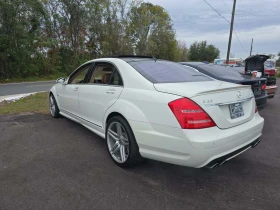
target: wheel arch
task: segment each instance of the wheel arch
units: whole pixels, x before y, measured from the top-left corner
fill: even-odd
[[[131,120],[135,120],[145,122],[149,121],[147,119],[147,118],[144,113],[140,110],[138,106],[126,100],[118,99],[106,112],[104,116],[103,125],[106,130],[106,128],[108,120],[109,119],[114,116],[118,115],[124,118],[128,123],[130,125],[129,121]]]
[[[121,113],[114,111],[110,113],[107,117],[105,123],[105,129],[106,131],[108,121],[112,118],[116,116],[120,116],[121,117],[125,120],[126,120],[129,125],[129,122],[128,121]]]
[[[57,97],[56,89],[55,84],[49,91],[49,96],[48,94],[49,98],[52,94],[53,95],[56,101],[58,107],[59,109],[60,105],[59,101]]]

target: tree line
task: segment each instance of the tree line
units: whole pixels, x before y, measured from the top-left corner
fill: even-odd
[[[166,59],[176,61],[185,61],[190,60],[201,61],[205,60],[212,61],[219,55],[219,51],[214,45],[207,45],[206,40],[200,43],[194,42],[188,50],[185,43],[176,39],[176,33],[173,27],[172,21],[168,13],[163,7],[136,0],[15,0],[0,0],[0,79],[50,75],[63,73],[67,74],[71,72],[79,65],[87,60],[110,55],[130,54],[147,55],[152,55],[162,59]]]

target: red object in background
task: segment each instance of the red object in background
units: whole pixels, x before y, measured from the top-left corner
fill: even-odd
[[[271,76],[275,76],[276,72],[277,71],[273,68],[265,68],[264,71],[266,75]]]

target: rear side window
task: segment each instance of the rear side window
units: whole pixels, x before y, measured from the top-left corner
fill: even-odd
[[[170,83],[189,82],[210,81],[214,79],[212,79],[199,72],[198,72],[191,68],[183,65],[172,62],[166,61],[159,61],[150,60],[146,61],[139,61],[129,62],[129,64],[133,67],[143,76],[148,80],[153,83]]]

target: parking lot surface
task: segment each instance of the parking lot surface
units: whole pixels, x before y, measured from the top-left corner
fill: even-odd
[[[105,141],[82,126],[65,118],[54,119],[50,116],[37,114],[27,114],[7,116],[0,116],[0,209],[126,209],[204,209],[280,209],[280,96],[279,91],[275,99],[270,99],[265,109],[259,113],[266,119],[261,143],[256,147],[231,160],[221,167],[212,170],[204,169],[194,169],[148,160],[139,166],[131,169],[123,169],[116,166],[108,155]]]

